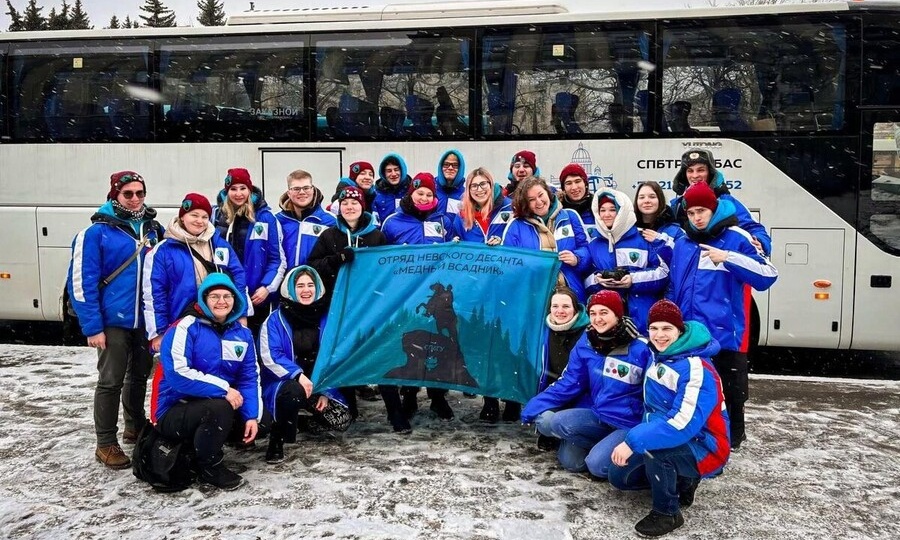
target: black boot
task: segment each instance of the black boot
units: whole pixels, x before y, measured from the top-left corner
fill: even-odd
[[[450,420],[454,418],[454,414],[452,409],[446,399],[446,391],[442,392],[431,392],[431,403],[430,408],[441,420]]]
[[[200,468],[199,477],[200,481],[221,489],[230,491],[236,489],[242,485],[243,481],[242,477],[228,469],[221,462],[215,465]]]
[[[265,457],[266,464],[277,464],[284,461],[284,455],[283,446],[284,442],[281,430],[279,424],[275,424],[269,436],[269,442]]]
[[[412,433],[411,426],[402,406],[398,388],[391,386],[384,386],[379,388],[381,396],[385,404],[388,420],[392,427],[395,433],[406,434]]]
[[[503,422],[519,422],[521,415],[521,404],[517,402],[508,401],[504,401],[505,405],[502,417]]]
[[[639,534],[646,537],[655,537],[664,535],[675,530],[684,524],[683,515],[679,512],[673,516],[660,513],[652,509],[649,514],[641,520],[635,526],[635,531]]]
[[[412,387],[402,387],[400,392],[402,397],[402,410],[407,419],[412,419],[418,409],[417,395],[420,388]]]
[[[484,397],[484,404],[479,417],[482,421],[493,424],[497,422],[500,416],[499,399],[488,397]]]
[[[679,478],[678,487],[679,491],[678,494],[679,504],[682,510],[683,509],[690,507],[694,501],[695,493],[700,482],[698,479]]]
[[[537,446],[539,450],[546,451],[554,451],[559,449],[561,442],[561,440],[557,438],[544,435],[539,435],[537,442]]]

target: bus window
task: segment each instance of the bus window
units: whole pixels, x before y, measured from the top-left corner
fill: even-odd
[[[542,134],[575,135],[586,133],[624,133],[643,130],[647,119],[646,99],[643,112],[637,104],[640,92],[646,94],[647,72],[640,67],[649,55],[649,38],[640,30],[601,31],[595,28],[550,28],[521,27],[512,29],[502,28],[485,31],[482,44],[483,81],[482,92],[483,127],[486,135],[519,135]]]
[[[870,201],[865,201],[866,190],[861,191],[861,219],[869,221],[868,231],[878,243],[889,247],[889,251],[900,255],[900,122],[875,122],[873,129],[873,138],[872,145],[873,155],[870,196]]]
[[[305,139],[304,90],[304,41],[286,38],[246,37],[181,39],[160,44],[160,78],[163,97],[161,139],[168,141],[288,141]]]
[[[8,136],[6,130],[6,99],[5,76],[1,75],[6,73],[7,59],[6,53],[7,49],[4,45],[0,49],[0,142],[4,142],[8,141]]]
[[[900,105],[900,30],[900,16],[893,16],[883,13],[873,13],[871,22],[866,25],[865,34],[866,39],[863,43],[863,90],[862,101],[864,105]]]
[[[317,131],[320,139],[411,138],[415,139],[460,138],[469,137],[469,92],[472,38],[466,35],[436,33],[421,30],[407,33],[373,33],[360,36],[325,36],[314,41],[316,53],[316,91]]]
[[[14,44],[9,59],[12,75],[10,111],[11,137],[19,141],[74,141],[93,142],[116,141],[145,141],[150,139],[150,107],[147,102],[130,98],[128,86],[148,88],[149,46],[133,42],[81,42],[77,44],[61,42],[46,42],[42,44]]]
[[[668,28],[662,32],[663,58],[663,107],[669,115],[669,128],[671,132],[720,131],[726,132],[755,131],[819,131],[840,129],[844,124],[844,108],[847,65],[847,36],[844,24],[791,24],[754,27],[739,26],[715,26],[710,22],[706,27]]]

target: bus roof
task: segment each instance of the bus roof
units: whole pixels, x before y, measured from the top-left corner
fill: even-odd
[[[706,7],[694,8],[672,7],[672,0],[646,0],[635,10],[635,3],[627,3],[627,9],[616,9],[620,2],[599,3],[595,0],[480,0],[480,1],[404,3],[398,2],[375,5],[256,10],[248,11],[229,17],[227,26],[83,30],[72,30],[0,33],[0,41],[55,40],[134,37],[143,38],[234,35],[264,33],[362,31],[373,30],[372,23],[378,21],[377,30],[394,30],[408,28],[412,22],[416,28],[441,27],[484,27],[488,17],[491,25],[573,23],[595,20],[610,21],[732,17],[767,14],[791,14],[843,12],[853,9],[879,9],[900,10],[900,1],[841,1],[804,4],[798,3],[752,6]]]

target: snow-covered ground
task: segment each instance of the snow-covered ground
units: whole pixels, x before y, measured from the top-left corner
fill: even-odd
[[[302,441],[286,447],[287,461],[274,467],[263,463],[263,446],[249,451],[229,450],[225,457],[249,482],[241,490],[224,493],[202,485],[173,495],[157,494],[126,471],[109,471],[93,460],[92,408],[96,355],[84,348],[0,345],[0,538],[328,538],[581,539],[633,537],[632,525],[649,511],[648,494],[620,493],[606,484],[560,470],[552,454],[537,451],[530,429],[509,423],[490,427],[476,422],[482,401],[451,393],[457,420],[444,423],[429,415],[424,391],[412,436],[394,436],[385,420],[381,403],[362,402],[362,419],[341,437]],[[666,538],[835,538],[896,538],[900,507],[900,382],[754,377],[748,413],[749,439],[720,478],[702,482],[695,504],[685,512],[686,525]]]

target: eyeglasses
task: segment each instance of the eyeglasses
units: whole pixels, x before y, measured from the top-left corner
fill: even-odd
[[[231,301],[234,299],[234,295],[230,294],[209,294],[207,297],[208,300],[216,303],[223,300],[227,302],[227,301]]]
[[[313,188],[312,184],[308,186],[298,186],[290,187],[289,190],[290,191],[294,193],[307,192],[311,191]]]
[[[144,190],[134,191],[126,190],[119,192],[123,197],[130,200],[135,197],[139,199],[144,199],[146,194]]]
[[[459,169],[461,164],[457,163],[446,163],[446,162],[442,164],[442,168],[449,169]]]
[[[479,191],[486,190],[490,187],[490,182],[486,181],[483,182],[475,183],[470,184],[470,190],[473,191]]]

